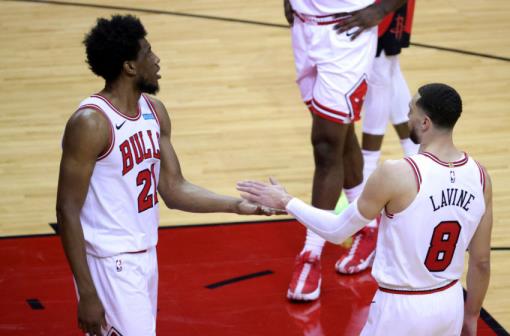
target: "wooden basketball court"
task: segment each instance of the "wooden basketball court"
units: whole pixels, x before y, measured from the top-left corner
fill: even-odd
[[[310,117],[302,103],[294,79],[294,69],[289,32],[285,25],[281,1],[183,0],[161,1],[84,1],[0,1],[0,98],[2,102],[0,117],[0,186],[0,236],[34,235],[53,232],[48,224],[55,222],[55,199],[61,138],[66,120],[81,100],[102,87],[102,82],[88,70],[81,41],[97,17],[129,13],[139,16],[147,29],[152,47],[161,59],[161,90],[158,96],[166,105],[173,123],[173,142],[186,178],[220,193],[236,195],[235,182],[242,179],[265,179],[270,175],[277,177],[292,193],[304,199],[310,199],[313,162],[310,142]],[[458,89],[464,100],[464,111],[455,132],[456,144],[484,164],[492,176],[494,195],[494,221],[491,283],[484,307],[505,329],[510,330],[510,213],[508,205],[510,198],[510,116],[508,112],[510,85],[510,24],[507,17],[510,12],[510,2],[502,0],[455,0],[449,1],[430,0],[417,2],[412,39],[414,45],[401,55],[401,64],[411,91],[428,82],[446,82]],[[161,209],[161,226],[263,220],[223,214],[193,214]],[[383,145],[383,158],[396,158],[402,155],[394,130],[389,129]],[[1,278],[6,264],[0,263]]]

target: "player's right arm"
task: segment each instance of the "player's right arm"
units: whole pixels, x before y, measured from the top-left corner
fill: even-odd
[[[80,213],[88,191],[91,176],[98,156],[108,148],[110,133],[109,124],[105,117],[100,112],[89,109],[84,109],[75,113],[67,123],[63,139],[63,151],[60,166],[57,195],[56,210],[62,244],[77,285],[79,295],[78,312],[78,319],[79,327],[86,333],[93,335],[101,335],[101,325],[106,326],[104,309],[98,297],[86,259],[84,236],[80,220]]]
[[[476,335],[478,317],[489,285],[490,275],[490,245],[493,219],[492,200],[492,186],[490,178],[485,169],[484,171],[486,179],[484,195],[486,207],[485,212],[469,245],[469,255],[467,279],[467,295],[464,307],[464,319],[462,335]]]

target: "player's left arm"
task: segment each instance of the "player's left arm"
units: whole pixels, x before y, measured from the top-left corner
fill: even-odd
[[[467,294],[464,309],[464,319],[462,335],[476,335],[476,328],[480,310],[488,288],[490,279],[490,245],[493,220],[492,197],[492,183],[487,171],[483,169],[485,174],[486,180],[484,195],[486,207],[485,212],[469,245],[469,255],[467,279]]]
[[[384,0],[379,2],[376,2],[360,10],[348,13],[340,13],[336,15],[339,17],[344,17],[350,15],[349,17],[335,25],[334,30],[339,34],[346,32],[353,28],[357,27],[358,29],[351,38],[352,41],[361,34],[364,30],[377,25],[382,21],[385,16],[403,6],[406,2],[406,0]]]
[[[274,211],[251,203],[240,198],[217,194],[211,191],[187,181],[183,175],[179,161],[176,153],[171,142],[171,122],[167,111],[163,103],[154,97],[149,97],[156,109],[160,123],[161,133],[159,142],[160,146],[160,157],[161,163],[158,190],[167,207],[184,211],[201,213],[216,212],[226,212],[242,214],[273,214]]]

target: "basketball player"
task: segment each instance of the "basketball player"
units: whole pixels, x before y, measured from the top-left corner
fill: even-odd
[[[454,89],[444,84],[429,84],[421,87],[411,101],[409,119],[412,140],[420,145],[420,154],[399,160],[385,162],[370,176],[360,197],[339,215],[310,206],[288,194],[283,187],[273,180],[271,184],[250,181],[238,183],[238,188],[245,199],[270,207],[285,209],[307,227],[331,242],[338,244],[382,213],[372,274],[380,286],[371,304],[368,319],[360,335],[443,335],[476,334],[476,325],[482,303],[488,287],[490,274],[490,244],[492,224],[492,188],[488,173],[477,161],[455,147],[452,136],[453,128],[462,111],[461,98]],[[465,250],[469,250],[469,265],[467,275],[467,297],[464,304],[462,288],[459,280],[462,274]]]
[[[389,0],[375,4],[370,0],[284,0],[285,15],[292,28],[292,41],[298,84],[302,98],[312,114],[312,124],[311,139],[313,147],[315,166],[312,191],[312,204],[320,209],[333,210],[343,187],[348,200],[353,201],[361,191],[363,161],[360,147],[354,132],[354,122],[360,119],[360,114],[367,88],[367,76],[376,52],[377,30],[376,25],[390,12],[401,6],[404,0]],[[295,267],[287,293],[288,298],[294,300],[313,300],[319,298],[321,281],[320,258],[325,241],[312,231],[307,229],[306,241],[302,250],[296,259]],[[349,24],[349,29],[336,31],[334,27],[338,24]],[[362,9],[368,6],[368,10],[358,13]]]
[[[148,95],[158,92],[159,59],[152,50],[141,22],[136,17],[115,15],[110,19],[99,19],[85,39],[87,60],[91,70],[105,80],[105,86],[100,92],[83,100],[77,110],[70,118],[65,129],[57,196],[57,215],[63,246],[73,273],[78,296],[78,322],[81,329],[90,335],[155,335],[156,323],[158,275],[156,252],[158,232],[160,196],[167,207],[193,212],[232,212],[242,214],[268,214],[272,211],[238,198],[219,195],[188,182],[182,174],[178,159],[170,141],[171,123],[164,105],[158,100]]]
[[[382,142],[388,121],[390,118],[399,137],[404,156],[415,155],[418,151],[418,146],[409,139],[408,114],[409,109],[408,105],[411,98],[409,89],[400,69],[399,58],[402,48],[409,47],[410,37],[415,4],[415,0],[408,0],[405,5],[385,17],[378,25],[378,36],[377,53],[368,80],[368,90],[364,105],[362,145],[363,163],[363,177],[365,182],[375,169],[380,158]],[[372,264],[375,253],[377,230],[377,221],[373,221],[353,236],[351,247],[340,256],[335,266],[338,272],[344,274],[351,274],[363,271]],[[340,29],[341,23],[335,28]],[[358,186],[361,190],[364,184]]]

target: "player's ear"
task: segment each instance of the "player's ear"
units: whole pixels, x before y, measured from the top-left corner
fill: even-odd
[[[432,122],[430,118],[426,115],[425,115],[423,120],[421,124],[422,130],[423,131],[427,131],[432,126]]]
[[[136,74],[136,68],[135,61],[125,61],[123,64],[123,71],[129,76],[135,76]]]

